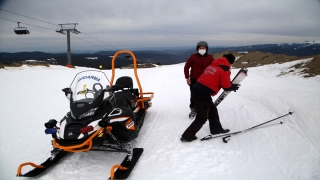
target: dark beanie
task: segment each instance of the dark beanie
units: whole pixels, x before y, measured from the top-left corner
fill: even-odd
[[[226,58],[227,58],[230,64],[233,64],[235,60],[235,57],[231,54],[226,54],[222,56]]]
[[[208,43],[205,41],[199,41],[197,44],[196,50],[198,51],[198,48],[201,46],[203,46],[207,48],[207,52],[208,50]]]

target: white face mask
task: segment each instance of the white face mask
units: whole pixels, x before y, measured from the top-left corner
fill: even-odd
[[[206,52],[206,50],[204,49],[199,49],[198,52],[200,55],[204,55]]]

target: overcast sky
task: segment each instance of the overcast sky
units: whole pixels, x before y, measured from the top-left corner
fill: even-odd
[[[67,51],[67,36],[56,32],[57,24],[70,23],[78,23],[76,28],[81,34],[71,34],[71,50],[114,50],[147,47],[162,47],[195,46],[198,41],[203,40],[207,41],[211,47],[216,46],[232,46],[274,43],[287,43],[320,40],[320,0],[46,0],[9,0],[0,2],[0,40],[0,52],[35,51]],[[17,21],[21,22],[20,26],[25,27],[30,31],[30,35],[16,35],[13,30],[17,25]]]

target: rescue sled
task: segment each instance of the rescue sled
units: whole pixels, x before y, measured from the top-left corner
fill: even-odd
[[[143,124],[146,112],[152,105],[151,101],[154,95],[154,92],[143,92],[137,73],[137,62],[136,58],[132,52],[127,50],[123,50],[115,53],[112,62],[112,76],[110,81],[102,71],[90,70],[77,73],[69,88],[62,89],[70,103],[70,111],[59,121],[52,119],[45,123],[45,133],[52,136],[52,147],[51,156],[44,162],[39,165],[29,162],[21,164],[18,168],[17,172],[17,176],[22,177],[35,177],[40,175],[55,165],[63,158],[73,153],[91,151],[99,151],[122,152],[127,153],[127,155],[121,164],[117,164],[111,168],[110,178],[121,179],[127,178],[143,152],[143,148],[132,148],[130,141],[137,137]],[[137,82],[138,88],[134,88],[132,78],[128,76],[124,76],[117,79],[114,84],[115,70],[115,61],[117,56],[124,53],[130,54],[133,60],[135,78]],[[30,164],[34,169],[26,173],[22,174],[22,168]]]

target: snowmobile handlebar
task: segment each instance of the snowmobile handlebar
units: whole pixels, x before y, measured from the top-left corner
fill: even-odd
[[[61,90],[65,93],[66,97],[67,95],[72,93],[72,92],[71,88],[65,88]]]
[[[123,85],[114,85],[109,88],[104,90],[107,92],[114,92],[120,90],[122,90],[126,87]]]

